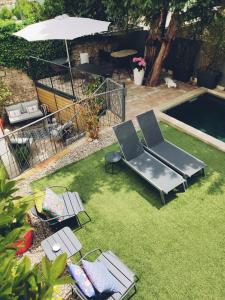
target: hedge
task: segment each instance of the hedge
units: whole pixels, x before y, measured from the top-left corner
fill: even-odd
[[[63,41],[49,41],[29,42],[21,38],[11,35],[15,32],[21,29],[32,21],[26,21],[26,23],[17,23],[14,21],[0,21],[0,65],[6,67],[11,67],[27,71],[28,69],[27,61],[29,56],[34,56],[42,58],[47,60],[51,60],[56,58],[65,56],[65,46]]]

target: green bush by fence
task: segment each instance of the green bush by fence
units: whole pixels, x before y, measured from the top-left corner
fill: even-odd
[[[28,66],[27,63],[28,58],[30,55],[35,56],[49,60],[64,56],[66,55],[65,51],[65,47],[62,41],[47,41],[33,42],[29,42],[21,38],[16,37],[11,34],[19,30],[29,23],[28,21],[22,23],[18,23],[11,21],[0,21],[0,66],[11,67],[27,71]]]

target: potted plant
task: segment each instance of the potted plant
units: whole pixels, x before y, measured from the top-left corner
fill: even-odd
[[[134,83],[137,85],[142,85],[144,77],[145,72],[146,64],[145,60],[141,57],[134,57],[132,61],[132,65],[134,77]]]
[[[200,67],[197,71],[197,82],[198,86],[203,86],[212,89],[216,87],[223,73],[220,70],[221,64],[225,63],[224,62],[225,56],[225,17],[218,12],[214,17],[213,21],[204,29],[202,40],[203,42],[200,54],[200,61],[199,63]]]
[[[99,133],[100,129],[98,113],[100,108],[99,104],[97,104],[95,98],[94,99],[90,99],[89,103],[88,103],[85,105],[80,105],[79,108],[80,115],[81,119],[80,121],[88,135],[88,140],[92,141],[98,139],[99,137]]]
[[[2,80],[0,80],[0,127],[3,127],[4,125],[4,105],[7,100],[8,100],[11,95],[11,94],[10,90],[6,87]]]

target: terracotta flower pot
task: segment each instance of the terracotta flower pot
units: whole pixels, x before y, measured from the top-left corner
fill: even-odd
[[[24,234],[21,238],[14,243],[14,247],[15,246],[17,250],[16,251],[16,255],[18,255],[22,254],[28,250],[31,246],[33,241],[33,230],[30,230]]]

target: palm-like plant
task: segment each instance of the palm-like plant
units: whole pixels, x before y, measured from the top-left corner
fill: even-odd
[[[43,258],[41,264],[38,264],[33,267],[29,258],[25,256],[22,261],[18,261],[15,256],[15,248],[14,243],[27,228],[26,215],[29,199],[14,196],[15,192],[17,191],[16,182],[7,180],[4,171],[0,169],[0,243],[0,276],[1,280],[0,291],[0,300],[7,300],[21,299],[45,300],[56,299],[55,294],[54,296],[56,286],[72,282],[71,278],[67,276],[62,275],[65,269],[67,256],[64,254],[58,256],[54,262],[49,262],[46,257]]]

